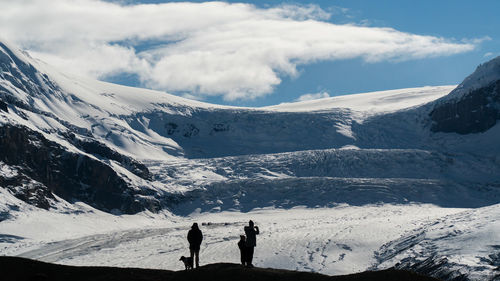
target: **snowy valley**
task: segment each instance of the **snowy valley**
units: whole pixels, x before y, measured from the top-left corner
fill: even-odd
[[[201,252],[201,263],[238,262],[237,242],[245,223],[252,218],[261,228],[255,255],[257,266],[311,271],[334,275],[394,267],[413,270],[447,280],[500,280],[500,124],[500,57],[481,66],[459,86],[434,86],[358,94],[258,108],[244,108],[214,105],[185,99],[162,92],[116,85],[73,76],[57,70],[4,42],[0,44],[0,255],[19,256],[63,264],[128,266],[174,270],[183,268],[177,258],[188,253],[185,236],[192,222],[199,222],[205,237]]]

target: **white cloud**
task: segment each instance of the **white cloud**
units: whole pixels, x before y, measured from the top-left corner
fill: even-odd
[[[491,52],[488,52],[484,54],[483,57],[486,58],[494,56],[495,55]]]
[[[300,96],[300,97],[295,100],[296,101],[300,102],[301,101],[307,101],[319,99],[326,98],[330,97],[329,93],[325,91],[321,91],[323,92],[305,94]]]
[[[456,54],[473,50],[479,41],[459,42],[438,37],[419,35],[401,32],[391,28],[380,28],[350,25],[338,25],[324,21],[331,15],[317,6],[284,5],[265,9],[246,4],[231,4],[222,2],[127,5],[99,0],[51,0],[49,5],[46,0],[0,0],[0,33],[9,40],[28,50],[34,55],[65,70],[99,78],[123,72],[137,74],[144,86],[175,92],[189,92],[194,96],[222,95],[226,100],[250,99],[272,93],[274,87],[281,83],[281,77],[298,75],[297,66],[323,60],[334,60],[361,58],[368,62],[388,60],[398,61]]]

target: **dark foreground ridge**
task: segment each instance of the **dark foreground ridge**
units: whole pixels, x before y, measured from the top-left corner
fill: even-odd
[[[145,269],[109,267],[81,267],[52,264],[16,257],[8,257],[2,256],[0,260],[3,281],[64,281],[69,280],[78,281],[82,280],[103,281],[151,281],[156,280],[168,281],[172,280],[177,281],[224,281],[235,280],[244,281],[248,280],[271,281],[279,281],[283,280],[290,281],[302,280],[352,281],[364,280],[377,281],[402,281],[406,280],[417,281],[434,281],[439,280],[407,271],[390,269],[388,270],[368,272],[342,276],[330,276],[314,273],[265,268],[245,268],[236,264],[224,263],[210,264],[191,271],[176,271]]]

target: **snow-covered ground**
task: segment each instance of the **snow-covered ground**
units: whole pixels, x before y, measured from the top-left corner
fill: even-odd
[[[381,268],[399,263],[408,268],[417,269],[424,266],[425,262],[431,260],[436,264],[443,263],[444,275],[450,274],[454,277],[466,276],[472,280],[497,280],[500,276],[500,204],[491,206],[477,209],[466,210],[455,214],[445,216],[413,230],[399,238],[383,246],[376,255]],[[435,268],[434,271],[439,271],[443,268]]]
[[[22,256],[50,262],[77,265],[101,265],[172,269],[183,269],[178,257],[188,254],[186,235],[193,222],[198,222],[204,234],[201,256],[202,263],[225,262],[238,262],[239,254],[236,242],[250,218],[261,228],[254,263],[259,266],[320,272],[328,274],[344,274],[363,271],[377,264],[374,253],[383,245],[413,231],[439,220],[443,220],[449,215],[455,215],[468,210],[415,204],[405,205],[382,204],[361,206],[340,205],[333,208],[311,208],[297,207],[288,210],[278,209],[257,209],[247,213],[236,212],[200,213],[184,217],[143,213],[132,216],[115,216],[97,211],[68,214],[35,210],[19,213],[17,219],[0,222],[2,233],[0,247],[2,254]],[[89,208],[81,205],[82,211]]]
[[[373,204],[358,206],[343,204],[328,208],[315,208],[295,207],[289,210],[272,208],[256,209],[249,212],[239,212],[193,213],[188,216],[176,216],[168,213],[154,214],[147,212],[130,216],[117,216],[95,210],[84,204],[61,206],[57,212],[41,210],[30,206],[7,194],[2,193],[2,206],[16,206],[20,212],[14,212],[15,219],[0,221],[0,254],[5,255],[15,255],[50,262],[73,265],[97,265],[152,268],[179,270],[183,268],[177,258],[188,253],[187,232],[193,222],[198,222],[204,234],[201,255],[201,263],[228,262],[238,263],[239,251],[236,244],[250,218],[261,228],[255,255],[255,264],[259,266],[319,272],[334,275],[353,273],[375,268],[391,267],[408,257],[419,260],[438,255],[450,259],[450,271],[470,272],[473,280],[489,280],[495,273],[500,252],[500,204],[476,209],[452,208],[443,208],[427,204]]]

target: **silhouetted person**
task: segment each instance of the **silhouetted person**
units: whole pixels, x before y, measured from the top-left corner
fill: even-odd
[[[252,263],[254,251],[254,247],[256,247],[256,237],[259,233],[259,229],[256,225],[255,227],[252,220],[249,220],[249,225],[244,227],[244,229],[246,236],[245,248],[246,254],[246,266],[249,267],[253,267]]]
[[[244,267],[246,264],[247,255],[246,252],[246,239],[245,235],[240,235],[240,240],[237,244],[240,251],[240,255],[241,263]]]
[[[193,223],[191,230],[189,230],[187,237],[189,244],[191,259],[192,257],[195,262],[195,267],[198,268],[199,266],[199,256],[200,246],[203,239],[203,236],[201,231],[199,228],[197,223]]]

